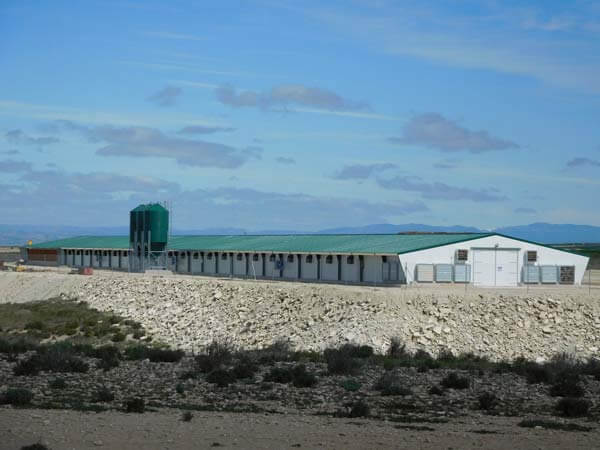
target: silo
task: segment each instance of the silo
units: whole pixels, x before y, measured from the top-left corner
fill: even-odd
[[[130,244],[132,247],[137,243],[142,249],[150,241],[150,251],[165,251],[168,240],[168,235],[169,215],[168,210],[158,203],[152,204],[140,205],[130,212]]]

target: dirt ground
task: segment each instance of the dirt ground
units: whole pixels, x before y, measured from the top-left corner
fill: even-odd
[[[53,450],[99,448],[124,449],[195,449],[212,448],[268,449],[300,448],[347,449],[387,448],[406,449],[511,449],[585,449],[598,448],[600,432],[569,432],[522,428],[515,425],[522,419],[484,416],[442,424],[409,424],[360,419],[342,419],[312,416],[289,416],[242,413],[195,412],[191,422],[182,422],[180,411],[166,410],[142,414],[128,414],[115,412],[85,413],[70,411],[38,410],[1,408],[0,413],[0,449],[15,449],[40,441]]]

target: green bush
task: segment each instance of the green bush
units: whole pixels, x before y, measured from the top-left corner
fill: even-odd
[[[324,357],[326,361],[329,374],[353,374],[362,366],[361,362],[353,356],[354,352],[352,346],[345,345],[337,349],[326,349],[324,352]]]
[[[38,442],[30,445],[23,446],[22,445],[21,450],[49,450],[47,446],[43,444]]]
[[[115,332],[111,338],[111,341],[116,343],[125,341],[126,337],[127,336],[123,333],[119,331]]]
[[[435,385],[428,390],[429,395],[434,395],[439,396],[444,394],[444,390],[439,386]]]
[[[307,371],[305,365],[301,364],[302,365],[295,366],[292,370],[292,374],[293,386],[301,388],[311,387],[317,384],[317,379],[315,375]]]
[[[370,407],[364,400],[360,400],[355,402],[351,405],[350,410],[347,417],[353,418],[364,417],[368,417],[370,414]]]
[[[124,409],[126,413],[145,413],[145,403],[144,399],[137,397],[134,398],[131,398],[126,400],[124,404]]]
[[[451,389],[465,389],[469,388],[470,384],[470,380],[466,377],[462,377],[453,372],[452,372],[442,379],[441,384],[444,388]]]
[[[232,370],[233,375],[238,379],[252,378],[259,369],[258,365],[252,360],[252,358],[246,355],[241,355]]]
[[[190,422],[193,418],[193,413],[192,413],[189,411],[185,411],[182,416],[182,421],[186,422]]]
[[[51,380],[50,380],[48,384],[51,389],[64,389],[67,385],[66,381],[62,378],[55,378]]]
[[[557,402],[555,406],[555,410],[560,414],[566,417],[581,417],[587,415],[588,412],[591,405],[589,401],[579,398],[564,397]]]
[[[489,392],[485,392],[480,394],[478,398],[478,408],[481,410],[490,410],[494,408],[498,403],[498,399],[494,393]]]
[[[285,384],[292,382],[293,378],[292,370],[288,367],[273,367],[264,377],[263,381],[267,382],[271,382]]]
[[[406,346],[399,337],[392,337],[390,343],[387,353],[388,356],[395,358],[399,358],[407,356]]]
[[[226,387],[235,382],[236,380],[235,376],[229,371],[224,369],[215,369],[207,375],[206,380],[207,382],[215,384],[219,387]]]
[[[8,388],[4,393],[0,394],[0,404],[9,404],[15,406],[22,406],[29,405],[33,397],[33,393],[29,389],[21,388]]]
[[[360,384],[357,380],[350,378],[343,380],[340,384],[341,387],[350,392],[354,392],[358,391],[361,387],[361,382]]]
[[[148,359],[152,362],[161,362],[174,363],[180,361],[184,355],[184,352],[180,350],[175,350],[151,347],[140,345],[135,345],[126,348],[124,352],[125,358],[129,360],[139,360]]]
[[[20,376],[37,375],[40,371],[59,372],[68,372],[83,373],[87,372],[89,368],[88,364],[78,357],[73,354],[71,350],[61,350],[57,348],[52,348],[46,349],[40,348],[37,352],[28,358],[19,362],[13,369],[15,375]]]
[[[524,420],[518,423],[518,426],[526,428],[533,428],[540,427],[546,429],[558,430],[563,431],[573,431],[588,432],[593,430],[593,428],[579,425],[574,423],[566,423],[544,420],[533,419],[531,420]]]
[[[178,394],[183,395],[185,393],[185,389],[183,384],[178,382],[175,388],[175,389]]]
[[[204,373],[208,373],[220,368],[231,361],[233,352],[231,348],[228,344],[215,341],[213,341],[207,348],[203,354],[196,356],[196,365],[199,371]]]
[[[380,391],[382,396],[403,396],[412,394],[411,390],[402,385],[400,378],[394,373],[387,372],[382,375],[376,382],[374,385],[374,389]]]
[[[97,390],[93,395],[91,401],[95,403],[104,402],[111,402],[113,401],[115,397],[113,393],[107,387],[103,386]]]
[[[566,371],[558,374],[554,382],[550,388],[549,394],[554,397],[582,397],[584,394],[584,390],[579,383],[579,375],[577,374]]]
[[[24,329],[29,330],[40,330],[40,331],[45,329],[45,324],[40,320],[34,320],[36,321],[29,322],[25,324]]]
[[[20,337],[16,338],[12,337],[0,337],[0,353],[11,354],[19,354],[34,350],[36,350],[39,346],[35,340],[27,337]]]

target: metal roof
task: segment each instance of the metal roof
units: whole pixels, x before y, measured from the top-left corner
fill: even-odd
[[[489,236],[494,233],[458,233],[454,234],[422,234],[322,235],[227,235],[171,236],[167,247],[171,250],[188,250],[244,252],[318,253],[389,254],[401,254]],[[31,248],[84,248],[129,249],[129,236],[82,236],[35,244]]]

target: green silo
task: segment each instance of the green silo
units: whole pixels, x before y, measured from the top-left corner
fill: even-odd
[[[130,244],[138,243],[142,247],[150,240],[150,251],[164,251],[168,241],[169,211],[158,203],[139,205],[130,212]]]

